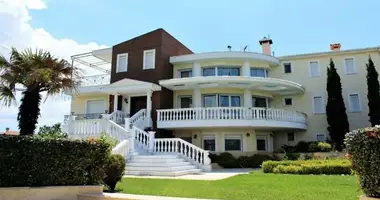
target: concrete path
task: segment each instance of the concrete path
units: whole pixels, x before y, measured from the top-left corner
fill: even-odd
[[[137,176],[127,175],[123,177],[130,178],[146,178],[165,179],[175,179],[194,180],[220,180],[232,177],[241,174],[247,174],[251,171],[255,170],[257,169],[247,169],[240,168],[236,169],[222,169],[212,170],[212,172],[205,172],[200,174],[188,175],[174,177],[158,176]]]
[[[78,199],[81,200],[212,200],[210,199],[188,198],[170,197],[160,196],[140,195],[127,194],[117,193],[104,193],[102,194],[82,194],[78,195]]]

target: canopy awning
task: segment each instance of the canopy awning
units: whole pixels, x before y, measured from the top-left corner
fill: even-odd
[[[106,48],[104,49],[100,49],[85,53],[75,55],[71,56],[71,58],[73,62],[77,62],[86,66],[96,69],[105,73],[110,74],[111,70],[112,52],[112,48]]]

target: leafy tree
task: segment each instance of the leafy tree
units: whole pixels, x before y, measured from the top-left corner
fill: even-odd
[[[342,93],[342,87],[340,77],[336,70],[335,65],[332,59],[330,59],[330,63],[327,69],[327,87],[328,101],[326,107],[326,112],[328,125],[327,129],[332,140],[337,150],[342,150],[345,134],[349,132],[349,123],[347,118],[346,109],[343,98]]]
[[[61,125],[62,124],[58,123],[51,126],[44,126],[40,127],[37,135],[40,137],[44,137],[44,138],[48,137],[49,138],[66,138],[68,137],[67,133],[63,133],[61,129]]]
[[[76,82],[71,77],[78,75],[78,69],[70,65],[66,60],[57,58],[51,55],[48,51],[38,50],[34,52],[30,49],[20,52],[13,48],[12,48],[9,60],[2,55],[0,57],[0,99],[6,106],[10,106],[16,103],[16,91],[21,89],[22,93],[21,102],[17,119],[20,131],[20,135],[28,135],[34,133],[40,113],[40,106],[42,98],[41,92],[46,92],[47,96],[46,97],[59,94],[62,90],[70,90],[75,88]]]
[[[378,78],[378,74],[371,58],[369,56],[367,67],[367,83],[368,91],[367,95],[368,101],[369,112],[368,116],[372,126],[379,125],[380,125],[380,90]]]

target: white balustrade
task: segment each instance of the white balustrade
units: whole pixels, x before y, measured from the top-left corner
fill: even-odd
[[[69,122],[69,132],[70,136],[72,136],[76,138],[78,138],[99,137],[100,135],[104,130],[103,124],[104,120],[102,119],[90,119],[86,120],[73,120]]]
[[[130,123],[134,125],[140,121],[145,119],[147,117],[147,113],[146,109],[142,109],[140,110],[132,116],[130,118]]]
[[[109,119],[117,123],[118,124],[124,124],[124,117],[125,119],[128,115],[129,114],[122,111],[115,111],[109,115]]]
[[[141,147],[141,148],[149,150],[149,142],[151,142],[149,133],[136,127],[137,126],[132,126],[134,127],[130,130],[134,133],[131,134],[134,136],[137,146]]]
[[[306,123],[306,114],[300,112],[294,111],[289,111],[280,109],[266,108],[257,108],[235,107],[211,107],[207,108],[193,108],[173,109],[157,110],[157,121],[170,121],[193,120],[218,120],[222,119],[235,120],[263,120],[286,121],[291,122]]]
[[[116,145],[117,146],[112,149],[112,154],[119,154],[123,156],[123,157],[128,159],[130,157],[129,150],[130,146],[128,145],[130,145],[128,140],[124,140],[122,141]]]
[[[107,128],[105,130],[106,133],[110,135],[110,136],[115,138],[119,140],[120,141],[130,138],[131,136],[130,132],[128,131],[118,124],[115,123],[115,122],[108,120],[106,120],[106,124]]]
[[[185,158],[201,167],[203,169],[207,171],[211,170],[211,161],[209,157],[209,151],[204,150],[186,141],[179,138],[164,138],[162,139],[155,139],[154,142],[154,147],[153,151],[157,153],[175,153],[180,155]]]

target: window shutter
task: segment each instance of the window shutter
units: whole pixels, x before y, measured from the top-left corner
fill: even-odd
[[[117,109],[118,111],[122,111],[123,96],[121,95],[119,95],[117,101]]]
[[[114,100],[114,95],[109,95],[109,110],[108,108],[109,112],[107,113],[112,113],[113,111],[114,105],[113,107],[114,102],[113,104]]]

